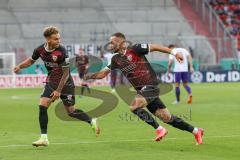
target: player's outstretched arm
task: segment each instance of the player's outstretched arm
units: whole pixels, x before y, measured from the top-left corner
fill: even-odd
[[[30,58],[28,58],[22,62],[16,66],[15,66],[13,70],[15,72],[13,73],[18,73],[22,68],[26,68],[30,66],[36,62]]]
[[[170,54],[174,56],[175,56],[176,60],[177,59],[181,64],[183,60],[183,57],[181,53],[176,52],[172,51],[174,50],[167,47],[157,44],[149,44],[149,51],[152,52],[156,51],[165,53]]]
[[[104,68],[104,69],[98,72],[94,73],[89,73],[84,76],[84,80],[93,79],[101,79],[105,77],[109,74],[111,70],[107,68]]]
[[[150,52],[152,52],[156,51],[166,53],[171,54],[171,50],[173,50],[169,48],[158,44],[149,44]]]

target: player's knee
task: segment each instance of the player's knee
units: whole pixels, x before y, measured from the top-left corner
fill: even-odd
[[[179,87],[180,85],[180,83],[175,83],[175,87]]]
[[[48,98],[42,97],[44,98],[40,98],[40,105],[42,106],[49,107],[51,103],[50,98]]]
[[[183,83],[183,85],[185,88],[188,84],[189,83]]]
[[[132,111],[132,113],[135,109],[139,108],[142,108],[146,106],[146,102],[142,99],[135,99],[133,103],[132,103],[130,107],[130,111]]]
[[[73,106],[65,106],[66,110],[68,113],[68,115],[72,114],[75,110],[75,107]]]
[[[157,109],[155,113],[155,115],[163,121],[163,122],[167,123],[171,120],[171,116],[170,112],[166,109]]]
[[[163,114],[162,113],[161,118],[164,123],[167,123],[171,121],[171,115],[167,114]]]
[[[68,116],[73,117],[75,117],[76,114],[74,110],[73,112],[68,112]]]

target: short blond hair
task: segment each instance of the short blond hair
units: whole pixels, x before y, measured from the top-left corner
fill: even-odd
[[[53,26],[47,26],[49,27],[45,27],[43,31],[43,35],[45,38],[49,37],[54,34],[58,34],[59,33],[59,29],[57,27]]]

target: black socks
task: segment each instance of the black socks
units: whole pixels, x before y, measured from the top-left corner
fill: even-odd
[[[141,108],[138,108],[133,111],[132,112],[136,115],[142,120],[153,127],[153,128],[157,129],[159,126],[159,125],[155,119],[145,110]]]
[[[69,113],[69,117],[70,116],[74,118],[76,118],[80,120],[88,123],[91,124],[91,122],[92,118],[91,118],[85,113],[81,110],[79,109],[75,109],[75,111],[71,113]]]
[[[48,108],[41,105],[39,105],[39,121],[41,132],[41,134],[47,134],[48,117],[47,110]]]
[[[192,132],[194,128],[193,126],[184,121],[180,118],[176,116],[172,115],[171,119],[167,124],[171,125],[176,128],[187,131],[191,133],[192,133]]]

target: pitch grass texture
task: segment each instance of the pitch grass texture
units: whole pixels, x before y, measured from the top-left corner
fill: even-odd
[[[171,112],[180,116],[190,123],[197,126],[203,127],[205,131],[204,141],[204,145],[200,146],[196,146],[193,136],[186,132],[181,131],[159,122],[168,129],[169,133],[161,142],[154,142],[155,132],[152,128],[139,120],[129,111],[129,107],[120,98],[118,105],[114,110],[99,118],[102,130],[101,135],[96,138],[89,125],[78,121],[64,121],[57,118],[54,107],[57,103],[52,104],[48,111],[49,115],[49,133],[50,146],[46,147],[34,147],[30,144],[39,138],[38,110],[39,96],[43,89],[0,89],[0,160],[62,160],[149,160],[161,159],[166,160],[171,159],[184,160],[188,159],[197,160],[238,160],[240,156],[239,150],[240,146],[240,83],[212,83],[210,84],[191,84],[193,95],[193,104],[188,106],[186,91],[181,86],[181,102],[178,106],[170,104],[175,98],[173,91],[161,97]],[[86,111],[93,109],[101,103],[102,101],[87,97],[81,97],[77,96],[76,106]],[[99,87],[97,89],[111,92],[109,87]]]

